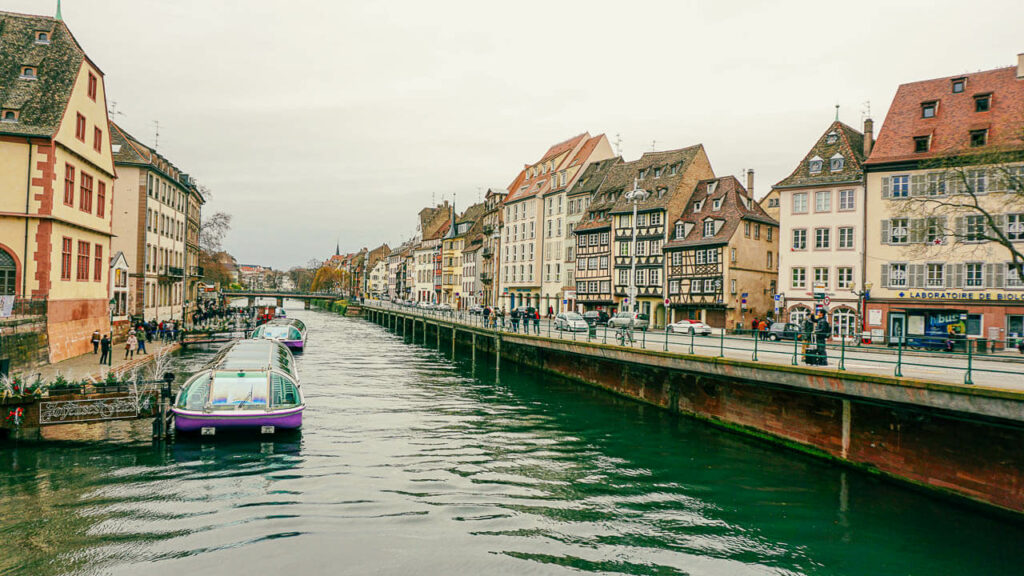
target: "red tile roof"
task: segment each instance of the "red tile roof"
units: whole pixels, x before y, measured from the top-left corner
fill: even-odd
[[[900,85],[871,154],[865,165],[943,157],[965,152],[1024,149],[1024,78],[1016,78],[1017,67],[1009,67]],[[970,147],[970,130],[988,127],[988,145],[981,147]],[[992,94],[990,111],[975,112],[975,95]],[[931,136],[930,151],[921,153],[914,153],[914,137]],[[938,102],[934,118],[922,118],[922,102]],[[952,93],[952,81],[961,78],[967,81],[961,93]]]
[[[590,137],[589,133],[584,133],[554,145],[536,163],[525,165],[521,171],[513,181],[508,188],[509,194],[505,201],[507,203],[527,199],[551,190],[551,175],[571,165],[575,158],[581,158],[586,159],[596,146],[602,136]],[[580,147],[581,143],[580,153],[567,157],[550,171],[537,174],[528,179],[528,170],[536,165],[546,162]],[[579,155],[586,149],[586,154],[582,156]]]

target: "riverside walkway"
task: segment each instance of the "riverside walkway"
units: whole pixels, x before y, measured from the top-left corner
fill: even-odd
[[[749,334],[727,334],[719,329],[710,336],[668,333],[663,330],[633,331],[633,342],[625,341],[622,346],[687,355],[705,356],[709,358],[727,358],[779,365],[796,365],[825,372],[840,371],[1024,392],[1024,357],[1015,350],[989,354],[977,354],[972,349],[967,352],[930,352],[878,346],[854,346],[841,341],[828,344],[828,366],[808,366],[803,363],[802,342],[778,342],[762,341]],[[480,330],[513,333],[618,346],[617,330],[598,326],[594,333],[566,332],[555,329],[552,321],[543,318],[536,327],[532,321],[528,331],[520,324],[518,331],[514,331],[507,315],[497,328],[485,327],[482,316],[468,314],[464,311],[447,312],[400,305],[382,301],[367,301],[364,306],[453,323]]]

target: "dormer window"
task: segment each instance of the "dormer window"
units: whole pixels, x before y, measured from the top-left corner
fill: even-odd
[[[935,117],[937,108],[937,101],[929,101],[921,103],[922,114],[922,118],[931,118]]]
[[[712,209],[713,211],[717,211],[720,210],[722,203],[722,198],[718,198],[713,200]]]
[[[32,66],[23,66],[21,70],[21,79],[29,79],[33,80],[37,79],[37,69]]]
[[[826,140],[826,144],[830,144],[828,145],[835,144],[838,140],[838,134],[834,131],[827,133]]]
[[[638,179],[641,180],[643,180],[644,179],[646,174],[646,170],[643,170],[639,171]]]
[[[719,181],[713,181],[708,183],[708,195],[710,195],[714,194],[717,188],[718,182]]]
[[[655,168],[654,171],[654,178],[660,178],[662,174],[662,169],[660,168]]]
[[[914,153],[921,153],[929,151],[930,147],[930,136],[921,136],[917,137],[914,137]]]
[[[952,93],[960,93],[964,92],[966,83],[966,78],[957,78],[952,80]]]
[[[703,202],[694,202],[694,213],[698,213],[701,211]]]
[[[45,31],[37,31],[35,37],[35,44],[50,44],[49,33]]]
[[[844,166],[844,157],[839,154],[835,154],[830,160],[830,171],[834,172],[838,172],[843,170]]]
[[[0,114],[0,121],[7,123],[14,123],[18,122],[18,112],[14,110],[3,110]]]
[[[684,224],[680,222],[675,224],[675,235],[676,239],[680,239],[684,238],[685,234],[684,229]]]
[[[710,237],[715,235],[715,224],[714,220],[709,219],[704,222],[703,227],[703,237]]]
[[[677,172],[678,169],[676,165],[672,165],[670,169],[670,175],[674,176],[675,174],[676,176]]]
[[[816,156],[809,161],[809,169],[810,173],[815,174],[822,172],[823,161],[821,158]]]
[[[975,104],[975,112],[986,112],[990,110],[991,104],[991,94],[982,94],[974,96]]]
[[[657,194],[658,198],[662,198],[667,189],[663,187],[657,189]]]

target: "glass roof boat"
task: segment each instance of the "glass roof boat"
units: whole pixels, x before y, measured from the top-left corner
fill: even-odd
[[[289,349],[300,351],[304,349],[304,344],[307,337],[307,330],[305,324],[300,320],[293,318],[286,319],[275,319],[261,325],[255,329],[252,335],[253,339],[266,339],[279,341],[286,345]]]
[[[278,341],[262,339],[237,341],[228,345],[203,369],[192,375],[180,389],[173,407],[176,431],[187,433],[215,434],[218,429],[254,429],[263,433],[272,433],[279,429],[299,429],[302,423],[302,413],[305,407],[294,358],[289,349]]]

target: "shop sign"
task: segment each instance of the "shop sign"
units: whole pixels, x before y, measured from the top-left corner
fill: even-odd
[[[869,309],[868,312],[868,324],[871,326],[882,326],[882,309]]]
[[[1024,293],[984,292],[934,291],[908,291],[898,293],[898,298],[928,300],[950,300],[973,301],[1004,302],[1024,302]]]

